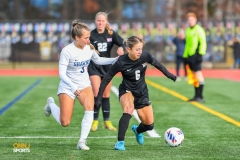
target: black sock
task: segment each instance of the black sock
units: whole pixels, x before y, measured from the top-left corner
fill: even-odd
[[[203,98],[203,92],[204,84],[200,84],[199,87],[199,95],[197,95],[201,98]]]
[[[99,110],[94,109],[94,120],[98,120],[99,114]],[[96,97],[94,97],[95,102],[96,101]],[[94,106],[94,108],[95,108],[95,107]]]
[[[104,121],[105,121],[109,120],[110,114],[110,103],[109,98],[102,98],[102,109],[103,117]]]
[[[129,122],[132,116],[131,115],[127,113],[123,113],[123,114],[119,121],[118,132],[118,141],[124,141],[126,132],[128,128],[129,124]]]
[[[197,98],[199,93],[199,87],[194,87],[195,91],[195,93],[194,98]]]
[[[147,130],[143,124],[141,122],[137,128],[137,132],[138,134],[141,133],[148,131]]]
[[[140,123],[136,130],[138,134],[145,132],[149,130],[152,130],[154,127],[154,123],[153,123],[150,125],[145,125],[141,123]]]

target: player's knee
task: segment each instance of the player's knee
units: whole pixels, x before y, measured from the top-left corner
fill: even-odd
[[[124,109],[124,113],[127,113],[131,115],[133,114],[134,109],[133,105],[132,108],[130,105],[129,107],[125,107]]]
[[[65,127],[69,126],[70,125],[70,121],[66,120],[62,120],[60,121],[62,126]]]
[[[103,96],[101,97],[105,98],[109,98],[110,96],[110,92],[106,93],[103,93]]]
[[[94,107],[90,106],[84,106],[84,110],[87,111],[93,111],[94,109]]]
[[[91,103],[87,104],[84,104],[83,106],[85,111],[93,111],[94,109],[94,104],[89,104]]]
[[[146,130],[150,130],[154,129],[154,123],[150,124],[152,125],[144,125],[144,127]]]

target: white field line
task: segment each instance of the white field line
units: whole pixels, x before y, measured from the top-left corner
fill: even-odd
[[[65,136],[12,136],[6,137],[2,136],[4,137],[0,137],[0,139],[79,139],[79,137],[70,136],[66,137],[68,136],[63,137]],[[118,137],[116,136],[104,136],[102,137],[89,137],[87,138],[94,139],[108,139],[112,138],[116,139]],[[125,138],[137,138],[134,136],[128,136]],[[153,138],[151,137],[144,137],[147,138]]]
[[[147,134],[151,137],[155,137],[153,138],[160,137],[161,137],[154,129],[150,131],[147,131]],[[114,86],[112,86],[111,89],[114,94],[118,97],[119,91],[118,93],[118,89]],[[136,110],[134,110],[133,114],[134,118],[138,121],[139,124],[141,121],[139,118]]]

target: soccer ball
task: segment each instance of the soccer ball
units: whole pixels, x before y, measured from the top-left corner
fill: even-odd
[[[164,135],[165,142],[170,146],[172,147],[176,147],[182,144],[184,139],[184,135],[182,131],[180,131],[182,130],[176,127],[172,127],[168,129],[167,130]]]

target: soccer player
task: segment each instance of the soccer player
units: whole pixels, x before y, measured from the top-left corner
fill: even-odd
[[[115,150],[125,150],[124,141],[125,135],[128,128],[129,122],[132,116],[134,109],[136,109],[141,122],[138,126],[133,124],[132,129],[136,136],[136,140],[140,145],[144,143],[144,137],[142,133],[154,128],[154,121],[153,110],[149,98],[147,85],[145,81],[145,73],[147,68],[147,64],[149,63],[154,66],[160,71],[167,77],[175,82],[176,76],[172,74],[160,63],[146,50],[142,50],[144,43],[144,41],[136,36],[132,36],[124,40],[124,44],[128,53],[119,57],[117,63],[113,64],[108,73],[104,77],[102,81],[100,86],[98,95],[95,102],[94,108],[98,109],[101,104],[102,95],[106,87],[113,77],[119,72],[121,72],[123,78],[122,82],[119,86],[119,95],[120,103],[123,109],[123,114],[119,121],[118,132],[118,140],[115,146]]]
[[[196,14],[195,14],[191,12],[187,14],[187,21],[188,19],[189,26],[186,30],[186,43],[184,52],[183,56],[188,64],[190,68],[194,73],[199,83],[199,86],[195,86],[195,96],[191,99],[187,100],[190,101],[204,102],[203,94],[204,82],[204,78],[201,69],[202,69],[201,64],[202,66],[203,55],[207,54],[206,53],[207,46],[206,41],[206,35],[204,30],[201,26],[197,24],[197,19]]]
[[[116,60],[116,58],[105,58],[99,57],[98,53],[94,49],[94,48],[89,42],[90,34],[90,30],[86,24],[82,23],[75,19],[72,24],[72,37],[74,41],[62,49],[60,56],[59,63],[59,70],[60,82],[57,93],[59,100],[60,108],[55,104],[54,100],[51,96],[47,99],[47,103],[44,109],[44,114],[48,117],[52,114],[58,123],[64,127],[67,127],[70,123],[74,106],[75,97],[78,100],[85,110],[83,118],[81,124],[81,132],[79,141],[77,145],[77,149],[85,150],[89,150],[89,148],[86,144],[86,140],[90,131],[91,126],[93,119],[94,96],[92,89],[91,84],[87,70],[90,60],[94,61],[97,65],[104,65],[114,63]]]
[[[115,45],[119,46],[117,50],[118,55],[120,55],[124,54],[123,45],[123,39],[115,32],[110,28],[108,20],[108,14],[104,12],[98,12],[95,17],[95,23],[96,27],[95,29],[91,31],[90,41],[98,51],[99,52],[101,57],[111,57],[110,52],[115,43]],[[102,79],[106,74],[111,66],[112,65],[106,65],[100,66],[96,65],[92,60],[88,66],[88,70],[93,89],[93,92],[95,97],[97,96],[99,87]],[[110,103],[109,96],[110,98],[111,81],[108,86],[106,88],[103,94],[102,103],[102,112],[104,123],[104,127],[110,130],[115,131],[117,129],[113,126],[111,121],[109,120],[110,116]],[[99,110],[94,110],[94,120],[92,124],[91,130],[95,132],[98,128],[99,120],[98,122],[99,114]]]

